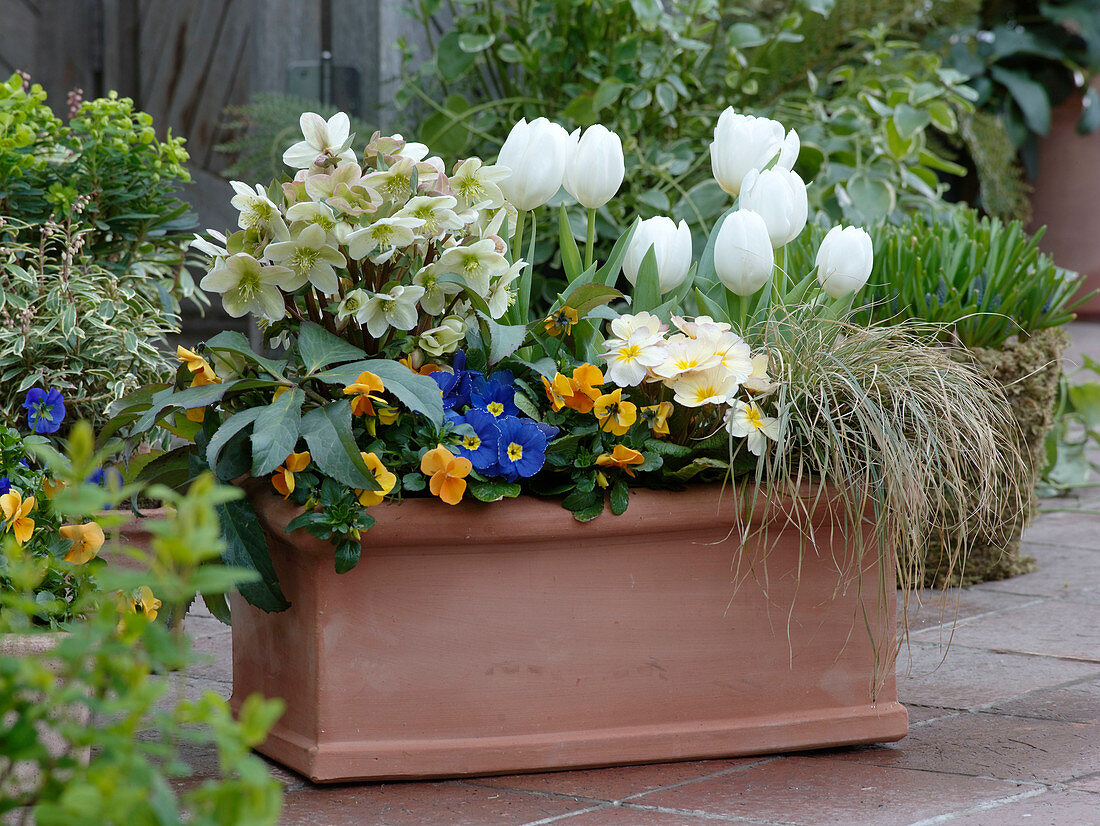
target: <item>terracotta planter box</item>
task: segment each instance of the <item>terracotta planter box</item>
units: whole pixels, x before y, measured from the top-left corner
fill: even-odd
[[[233,708],[252,692],[285,698],[288,709],[259,751],[318,782],[457,776],[734,756],[901,739],[907,732],[907,712],[896,700],[894,567],[868,560],[861,571],[841,579],[835,559],[845,558],[845,543],[829,507],[817,507],[809,518],[818,538],[818,551],[808,550],[796,580],[799,544],[790,531],[775,532],[765,567],[759,546],[742,550],[730,533],[733,504],[729,490],[719,508],[719,488],[706,486],[675,493],[637,490],[625,515],[578,524],[556,502],[530,499],[451,506],[419,498],[373,509],[378,524],[365,535],[362,561],[350,574],[335,574],[332,547],[300,530],[289,536],[282,530],[298,509],[257,487],[251,490],[291,610],[271,615],[253,608],[238,596],[233,600]]]

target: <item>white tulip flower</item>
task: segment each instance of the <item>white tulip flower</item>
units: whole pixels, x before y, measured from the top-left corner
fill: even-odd
[[[605,205],[618,191],[625,177],[625,161],[620,137],[601,124],[594,124],[584,131],[566,165],[563,183],[566,190],[578,203],[589,209],[596,209]]]
[[[763,218],[754,212],[740,208],[725,218],[715,239],[714,252],[714,265],[717,276],[730,291],[738,295],[747,296],[755,293],[770,281],[774,268],[774,254],[767,226]]]
[[[573,140],[563,127],[541,116],[529,123],[524,118],[514,125],[499,152],[497,163],[510,169],[510,175],[499,182],[504,196],[521,211],[531,210],[546,203],[554,196],[562,185],[566,163],[574,147]]]
[[[742,181],[751,169],[764,169],[777,155],[781,155],[780,167],[791,169],[797,156],[799,146],[798,135],[793,132],[784,137],[784,126],[776,120],[739,114],[730,107],[722,112],[714,131],[714,140],[710,146],[712,174],[723,190],[732,195],[738,195],[741,190]]]
[[[365,325],[369,334],[377,339],[390,327],[400,330],[410,330],[417,325],[418,317],[416,306],[424,291],[423,287],[398,285],[391,288],[390,293],[375,293],[362,306],[356,316],[357,321]]]
[[[733,437],[747,437],[746,441],[749,451],[760,457],[766,444],[765,438],[777,441],[780,435],[776,418],[764,416],[758,405],[754,402],[747,403],[737,400],[725,413],[725,427]]]
[[[301,114],[300,125],[304,140],[295,144],[283,153],[283,162],[294,169],[308,169],[321,154],[349,161],[355,161],[355,153],[348,145],[350,138],[350,121],[348,115],[339,111],[326,122],[319,114],[308,112]]]
[[[765,221],[773,248],[782,247],[795,238],[805,226],[808,213],[808,204],[805,184],[797,173],[777,166],[763,171],[751,170],[744,179],[739,202],[739,207],[758,213]]]
[[[692,244],[691,233],[686,221],[682,220],[677,225],[670,217],[658,216],[640,222],[627,248],[622,265],[624,275],[633,286],[636,282],[641,264],[650,248],[654,249],[659,281],[659,291],[663,294],[674,289],[684,281],[692,262]]]
[[[199,283],[202,289],[221,294],[224,307],[228,315],[238,318],[250,313],[275,321],[282,319],[286,312],[282,289],[298,277],[290,269],[280,266],[264,266],[254,257],[246,253],[237,253],[224,260],[221,265],[210,271]]]
[[[333,246],[328,243],[328,233],[318,224],[309,224],[292,240],[269,244],[264,251],[265,256],[277,263],[290,269],[296,275],[291,285],[286,286],[287,291],[296,290],[308,280],[317,290],[326,295],[336,294],[339,290],[335,267],[345,267],[347,262],[344,256]]]
[[[861,289],[867,281],[873,268],[873,247],[871,238],[866,231],[859,227],[847,227],[835,226],[827,233],[821,244],[816,257],[817,279],[824,291],[833,298],[840,298]]]

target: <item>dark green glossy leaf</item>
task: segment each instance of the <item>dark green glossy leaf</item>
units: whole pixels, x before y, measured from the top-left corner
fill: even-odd
[[[334,335],[318,325],[311,322],[303,322],[300,327],[298,341],[298,351],[304,366],[308,373],[315,373],[322,368],[334,364],[362,359],[366,353],[362,350]]]
[[[309,411],[301,418],[301,436],[305,439],[313,460],[321,471],[333,479],[355,489],[378,491],[379,486],[363,461],[351,430],[352,417],[350,403],[345,399]]]
[[[431,378],[413,372],[398,362],[386,359],[369,359],[347,364],[319,373],[314,377],[329,384],[346,385],[353,383],[363,371],[370,371],[382,379],[386,391],[390,392],[409,409],[425,416],[438,428],[442,426],[443,417],[442,395],[438,384]]]
[[[259,409],[251,437],[252,451],[252,475],[256,477],[266,476],[280,466],[293,451],[298,441],[301,422],[301,409],[305,396],[301,388],[295,388],[284,393],[270,404]]]

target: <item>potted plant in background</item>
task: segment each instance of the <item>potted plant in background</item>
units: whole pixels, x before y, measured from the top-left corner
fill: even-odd
[[[974,489],[982,506],[964,516],[986,525],[1020,494],[999,481],[1019,459],[1005,433],[1006,404],[991,383],[908,326],[861,327],[846,322],[853,294],[872,272],[871,239],[858,227],[835,228],[806,272],[783,264],[786,246],[807,223],[806,187],[791,169],[799,138],[776,122],[727,111],[716,126],[711,154],[716,182],[733,200],[697,261],[681,225],[659,219],[635,223],[601,264],[590,241],[579,249],[563,207],[556,223],[567,287],[542,308],[532,303],[533,271],[518,250],[534,250],[541,207],[563,186],[592,215],[614,197],[626,173],[619,137],[600,126],[572,136],[544,118],[516,123],[493,165],[472,157],[448,167],[424,145],[377,134],[357,153],[344,116],[302,115],[303,139],[283,154],[295,176],[267,187],[234,183],[239,230],[196,242],[212,259],[202,286],[218,293],[230,315],[254,314],[280,358],[255,352],[239,334],[222,333],[182,357],[175,381],[124,404],[112,425],[138,437],[163,421],[192,440],[150,461],[143,475],[178,483],[207,469],[246,488],[250,499],[219,507],[229,560],[260,572],[233,607],[235,695],[255,689],[286,697],[289,709],[261,750],[317,780],[449,775],[736,754],[900,738],[907,726],[893,686],[895,572],[910,588],[928,525],[949,529],[958,518],[944,504]]]

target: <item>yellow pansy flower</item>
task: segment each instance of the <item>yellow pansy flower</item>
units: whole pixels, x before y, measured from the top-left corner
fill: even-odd
[[[7,493],[0,496],[0,510],[5,521],[4,532],[11,528],[17,542],[22,545],[31,537],[35,524],[34,520],[28,516],[35,506],[34,496],[24,500],[20,492],[13,488]]]
[[[77,525],[65,525],[58,528],[61,536],[71,541],[72,545],[63,559],[73,564],[82,565],[95,557],[105,541],[105,536],[101,527],[95,521]]]

